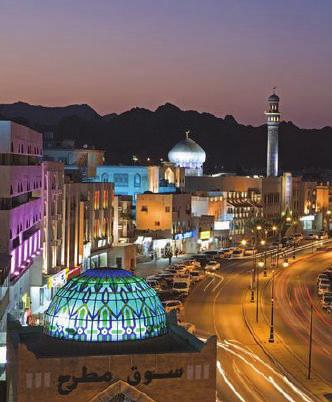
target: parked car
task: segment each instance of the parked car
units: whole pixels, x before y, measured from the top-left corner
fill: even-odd
[[[321,304],[323,309],[327,309],[332,307],[332,294],[331,292],[327,292],[322,295]]]
[[[243,257],[244,255],[244,249],[235,249],[232,254],[232,258],[236,258]]]
[[[331,292],[332,288],[331,283],[320,283],[318,287],[318,295],[322,296],[322,295],[326,293]]]
[[[326,273],[320,273],[317,278],[317,285],[319,284],[320,280],[325,279],[329,280],[330,278],[328,274]]]
[[[184,261],[183,260],[183,264],[190,267],[195,266],[193,267],[199,268],[201,265],[199,261],[192,259]]]
[[[328,234],[324,231],[320,231],[318,235],[318,238],[321,240],[328,239]]]
[[[182,302],[178,300],[165,300],[167,301],[163,301],[162,304],[164,308],[167,313],[173,310],[178,311],[176,312],[180,312],[182,311],[184,307]]]
[[[314,233],[307,233],[304,237],[305,240],[317,240],[318,238],[318,234]]]
[[[318,281],[318,286],[322,285],[323,284],[328,284],[326,285],[330,284],[331,285],[332,283],[329,277],[325,278],[320,278]]]
[[[285,246],[280,242],[272,242],[270,246],[271,249],[281,249]]]
[[[180,292],[178,293],[183,293],[186,295],[190,294],[189,293],[190,287],[190,282],[181,280],[180,277],[173,282],[173,291]]]
[[[302,238],[304,238],[302,233],[297,233],[293,235],[293,237],[295,241],[296,242],[298,243],[304,239]]]
[[[151,280],[146,280],[146,283],[155,290],[158,291],[160,291],[162,288],[161,284],[156,280],[154,279],[149,279]]]
[[[205,270],[212,272],[214,272],[219,269],[220,269],[220,263],[216,261],[209,261],[209,263],[205,266]]]
[[[227,248],[222,250],[222,256],[225,258],[230,258],[232,256],[233,252],[236,249],[233,247],[229,248]]]
[[[244,254],[245,256],[249,256],[254,255],[257,251],[258,250],[254,247],[249,247],[244,250]]]
[[[217,250],[209,250],[207,251],[206,251],[202,254],[212,257],[214,257],[219,255],[219,251]]]
[[[196,328],[194,324],[187,322],[183,322],[179,321],[178,324],[184,328],[186,329],[186,331],[192,334],[195,334],[196,330]]]
[[[205,276],[203,271],[199,270],[192,270],[190,274],[192,282],[194,282],[195,283],[200,281],[204,279]]]

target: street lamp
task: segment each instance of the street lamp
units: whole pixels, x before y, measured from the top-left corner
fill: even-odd
[[[261,243],[262,246],[264,246],[264,262],[262,266],[263,267],[264,265],[264,277],[268,276],[267,275],[266,267],[267,263],[266,246],[266,240],[262,239],[260,243]]]
[[[252,271],[251,284],[251,296],[250,301],[252,304],[255,300],[254,299],[254,279],[255,271],[253,267]]]
[[[271,308],[270,327],[270,333],[269,340],[267,340],[271,343],[274,343],[274,270],[272,270],[272,274],[271,291]]]
[[[241,241],[241,245],[246,246],[247,242],[247,240],[243,239]]]

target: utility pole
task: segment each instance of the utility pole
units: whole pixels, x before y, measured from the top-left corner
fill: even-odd
[[[271,343],[274,343],[274,270],[272,270],[272,274],[271,291],[271,309],[270,328],[270,333],[269,340],[267,340]]]
[[[258,323],[259,305],[258,306],[259,302],[259,271],[258,264],[256,264],[256,323]]]
[[[308,363],[308,377],[307,377],[310,381],[311,377],[311,369],[312,351],[312,335],[313,317],[313,306],[311,303],[310,316],[310,325],[309,340],[309,344]]]
[[[254,269],[252,269],[251,287],[251,297],[250,302],[253,303],[254,301]]]

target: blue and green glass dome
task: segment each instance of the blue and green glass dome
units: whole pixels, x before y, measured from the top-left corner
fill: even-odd
[[[165,311],[156,292],[142,278],[135,276],[130,272],[120,269],[90,269],[79,276],[71,279],[57,292],[45,314],[44,321],[44,332],[50,336],[66,340],[93,342],[140,340],[155,337],[167,333],[167,321]]]

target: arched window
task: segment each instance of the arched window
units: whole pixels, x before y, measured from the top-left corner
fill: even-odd
[[[135,173],[134,180],[134,186],[137,187],[141,187],[141,175],[137,173],[136,175]]]
[[[102,182],[108,182],[109,181],[109,177],[108,173],[103,173],[101,177]]]

